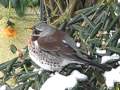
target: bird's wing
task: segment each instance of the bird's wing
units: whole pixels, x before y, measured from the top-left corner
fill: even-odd
[[[69,36],[64,32],[60,31],[56,31],[53,35],[42,37],[38,38],[38,43],[41,49],[43,49],[43,50],[57,53],[59,55],[71,56],[76,54],[75,49],[74,51],[75,45],[74,39],[73,41],[72,38]]]
[[[57,54],[57,56],[61,56],[61,54],[64,58],[64,56],[70,58],[72,58],[77,61],[79,61],[83,63],[87,63],[91,65],[99,68],[105,70],[110,70],[111,68],[112,67],[108,67],[104,65],[98,64],[94,62],[93,63],[90,59],[84,58],[79,52],[79,57],[76,56],[77,48],[76,48],[74,40],[72,40],[72,38],[68,36],[65,32],[60,31],[56,31],[53,35],[44,37],[39,37],[37,41],[38,41],[38,46],[39,44],[40,48],[47,52],[56,56]],[[71,60],[73,59],[69,59]]]

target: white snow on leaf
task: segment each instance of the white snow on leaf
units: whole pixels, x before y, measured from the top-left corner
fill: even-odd
[[[111,30],[109,33],[109,37],[111,38],[115,32],[115,30]]]
[[[120,61],[118,61],[119,66],[120,65]]]
[[[111,56],[102,56],[101,64],[103,64],[111,60]]]
[[[96,53],[101,54],[106,54],[106,50],[101,50],[100,48],[96,48]]]
[[[38,72],[39,76],[42,72],[44,70],[41,68],[35,68],[34,67],[33,72]]]
[[[111,59],[119,59],[120,57],[118,54],[115,53],[111,55]]]
[[[120,0],[118,0],[118,3],[120,3]]]
[[[106,71],[103,75],[105,79],[106,86],[111,89],[112,88],[114,87],[114,83],[116,82],[120,82],[120,66],[115,69],[110,70],[112,71]]]
[[[31,87],[29,87],[28,90],[36,90]]]
[[[0,85],[0,90],[12,90],[6,85],[2,85],[1,87]]]
[[[101,64],[114,60],[113,61],[120,58],[120,56],[117,54],[115,53],[110,56],[105,56],[107,55],[103,56],[102,55]]]
[[[120,38],[119,38],[117,43],[119,44],[120,42]]]
[[[80,42],[76,42],[76,47],[80,47]]]
[[[47,80],[42,86],[40,90],[60,90],[71,89],[77,84],[77,80],[83,81],[87,79],[87,76],[75,70],[76,71],[73,71],[70,75],[66,76],[62,75],[58,73],[55,73],[55,75],[53,75],[48,79]]]
[[[0,90],[6,90],[6,85],[4,85],[0,87]]]

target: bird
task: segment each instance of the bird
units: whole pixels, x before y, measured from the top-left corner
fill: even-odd
[[[65,32],[61,30],[58,30],[52,26],[47,24],[48,23],[39,23],[35,25],[34,25],[32,29],[32,33],[28,44],[29,55],[33,62],[39,66],[39,67],[43,69],[43,70],[54,71],[60,72],[64,67],[70,64],[76,63],[77,64],[86,64],[86,63],[94,66],[105,70],[110,68],[107,67],[103,65],[101,65],[89,60],[88,58],[83,57],[81,53],[78,52],[78,47],[77,49],[76,44],[72,37],[71,37]]]

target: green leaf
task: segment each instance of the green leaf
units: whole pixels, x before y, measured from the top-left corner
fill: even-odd
[[[33,82],[32,80],[28,82],[24,82],[23,84],[17,84],[19,85],[12,89],[13,90],[28,90],[28,89],[31,85]]]
[[[91,33],[89,37],[88,36],[88,40],[90,38],[94,38],[95,36],[98,32],[99,31],[102,29],[100,28],[102,24],[103,23],[98,23]]]
[[[113,47],[114,45],[114,48],[117,44],[117,42],[120,37],[120,30],[116,31],[114,35],[113,34],[112,38],[108,39],[108,41],[107,41],[109,46]]]
[[[16,12],[19,16],[23,16],[25,12],[25,7],[26,7],[28,2],[25,0],[14,0],[14,7]]]
[[[120,54],[120,48],[112,47],[108,47],[107,49],[114,53]]]
[[[9,0],[0,0],[0,2],[4,7],[8,7],[9,3]]]
[[[29,81],[25,86],[24,90],[29,90],[29,87],[32,85],[33,81],[29,80]]]
[[[90,39],[86,42],[90,45],[93,45],[97,47],[98,47],[102,44],[101,43],[100,39],[96,38],[92,38],[94,39]]]
[[[11,60],[4,63],[0,64],[0,70],[2,70],[8,67],[11,63],[15,62],[18,58],[17,56],[16,58],[14,58]]]
[[[18,57],[17,57],[13,59],[7,66],[6,70],[9,72],[12,70],[13,66],[13,64],[17,61]]]
[[[115,16],[117,17],[114,17],[106,31],[109,32],[110,32],[110,31],[115,24],[116,24],[119,19],[119,16]]]
[[[95,24],[85,15],[81,13],[82,16],[86,22],[87,23],[91,26],[90,27],[94,29],[95,28]]]
[[[39,5],[39,1],[41,0],[32,0],[33,7],[34,6]]]
[[[85,16],[88,16],[94,13],[97,9],[97,8],[101,7],[99,5],[95,5],[95,6],[83,9],[77,12],[76,16],[73,17],[68,23],[68,25],[74,24],[80,21],[81,20],[83,20],[83,17],[81,15],[82,12]]]
[[[77,11],[76,10],[76,14],[82,13],[81,12],[85,14],[86,13],[90,12],[91,10],[95,10],[101,6],[101,5],[98,4],[96,5],[89,7],[81,9]]]
[[[29,72],[27,73],[22,75],[18,77],[17,78],[18,81],[20,82],[24,81],[23,82],[30,78],[31,77],[36,76],[38,74],[34,72]]]
[[[17,49],[15,45],[11,44],[10,47],[11,52],[14,54],[16,53]]]
[[[120,5],[118,4],[113,4],[112,7],[113,5],[114,13],[116,16],[120,16]]]
[[[25,84],[21,84],[12,89],[13,90],[24,90]]]
[[[36,75],[35,78],[35,90],[39,90],[41,87],[45,82],[48,78],[49,77],[49,73],[47,71],[43,71],[40,75]]]

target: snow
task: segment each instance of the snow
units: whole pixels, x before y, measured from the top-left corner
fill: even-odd
[[[111,60],[111,56],[102,56],[101,64],[103,64]]]
[[[115,81],[116,82],[120,82],[120,66],[115,69],[110,70],[112,71],[106,71],[103,75],[105,79],[106,86],[110,89],[112,89],[114,86]]]
[[[79,49],[80,45],[80,42],[76,42],[76,45]]]
[[[117,54],[115,53],[110,56],[104,55],[106,56],[102,56],[101,64],[103,64],[110,61],[115,60],[120,58],[120,56]]]
[[[1,87],[0,85],[0,90],[12,90],[6,85],[2,85]]]
[[[29,87],[28,90],[36,90],[31,87]]]
[[[62,75],[58,73],[55,73],[55,75],[53,75],[48,79],[47,80],[42,86],[40,90],[60,90],[71,89],[77,84],[77,80],[82,81],[86,80],[87,78],[87,76],[81,73],[76,70],[74,70],[70,75],[66,76]]]
[[[101,54],[106,54],[106,50],[101,50],[100,48],[96,48],[96,53]]]
[[[6,85],[4,85],[0,87],[0,90],[6,90]]]
[[[117,44],[119,44],[120,43],[120,39],[119,37]]]
[[[112,30],[110,31],[109,36],[111,38],[115,32],[115,30]],[[116,13],[115,13],[116,14]],[[117,15],[116,16],[117,16]]]
[[[35,68],[34,67],[33,72],[38,72],[39,76],[42,72],[44,70],[41,68]]]
[[[120,0],[118,0],[118,3],[120,3]]]

